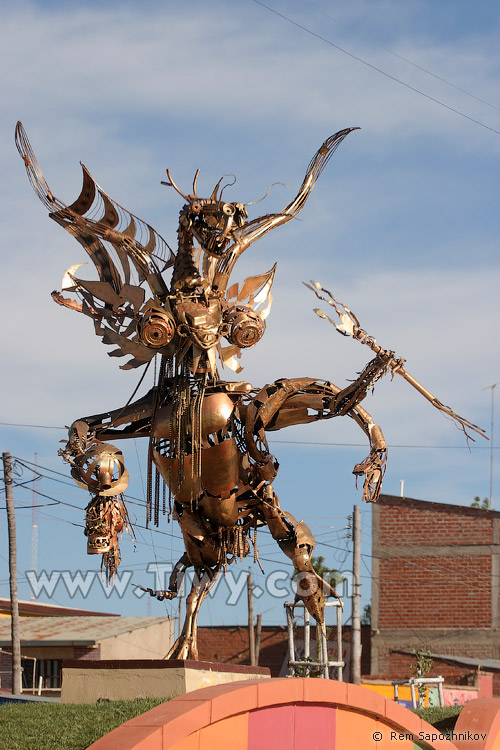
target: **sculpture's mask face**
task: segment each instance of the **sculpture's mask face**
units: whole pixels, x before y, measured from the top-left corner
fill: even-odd
[[[238,285],[233,285],[225,296],[220,292],[205,288],[201,276],[199,287],[189,292],[178,292],[169,296],[161,306],[152,302],[146,305],[138,325],[138,335],[142,344],[159,352],[175,354],[178,361],[185,358],[192,372],[209,372],[215,375],[217,354],[225,366],[236,371],[242,370],[236,360],[240,355],[240,349],[254,346],[262,337],[265,331],[265,320],[272,301],[270,290],[274,276],[274,267],[268,274],[247,279],[241,288],[246,297],[239,295]],[[229,345],[221,346],[222,339],[226,339]]]
[[[242,228],[248,215],[244,205],[240,203],[225,203],[219,200],[195,198],[182,208],[180,216],[180,225],[192,234],[203,250],[217,257],[221,257],[231,238],[231,230]]]
[[[217,345],[223,335],[227,332],[228,328],[224,321],[222,300],[216,295],[208,294],[206,301],[197,296],[184,298],[178,296],[173,305],[173,312],[178,323],[177,330],[179,335],[190,340],[194,346],[206,351]]]

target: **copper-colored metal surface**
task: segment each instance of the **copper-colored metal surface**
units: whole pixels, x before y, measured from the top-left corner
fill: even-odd
[[[183,457],[181,470],[179,459],[161,455],[154,449],[153,459],[160,473],[177,501],[183,503],[191,503],[194,497],[198,500],[204,491],[214,494],[225,494],[237,486],[238,482],[241,456],[232,437],[216,445],[201,450],[201,471],[193,472],[193,460],[190,454]]]
[[[46,182],[20,122],[15,139],[31,183],[52,218],[79,241],[95,265],[99,280],[84,280],[76,273],[82,264],[74,264],[64,274],[61,290],[52,293],[55,303],[88,316],[104,344],[114,346],[109,356],[129,358],[121,369],[142,367],[158,356],[155,386],[144,396],[117,409],[76,420],[70,428],[68,441],[60,454],[70,464],[74,481],[91,492],[86,521],[89,554],[102,554],[107,577],[113,577],[120,560],[118,537],[129,526],[123,493],[129,480],[120,450],[102,441],[143,437],[149,440],[148,467],[147,523],[159,524],[160,516],[167,513],[180,524],[185,548],[165,591],[144,590],[161,600],[176,597],[179,576],[190,565],[196,571],[181,635],[166,658],[197,659],[196,622],[199,608],[221,570],[252,552],[258,562],[257,529],[264,524],[301,575],[297,595],[321,625],[324,621],[324,596],[336,593],[316,574],[311,563],[315,542],[309,527],[281,508],[272,484],[279,467],[267,444],[266,433],[292,425],[349,415],[368,437],[369,455],[354,467],[354,475],[363,479],[363,500],[375,502],[380,494],[386,459],[386,445],[381,431],[360,404],[371,387],[386,371],[402,375],[436,406],[467,428],[479,430],[439,402],[404,370],[403,363],[365,334],[354,315],[314,281],[312,289],[342,317],[337,329],[367,344],[376,355],[355,380],[342,389],[330,382],[311,378],[282,379],[258,389],[246,382],[225,381],[219,376],[218,363],[239,373],[241,349],[255,345],[263,336],[272,302],[271,290],[277,266],[239,283],[228,284],[236,261],[252,244],[274,228],[293,219],[300,212],[331,155],[353,128],[344,129],[327,139],[312,158],[297,196],[278,214],[268,214],[249,220],[245,204],[223,201],[222,178],[207,199],[197,196],[198,169],[189,195],[175,183],[168,169],[166,183],[185,201],[179,216],[177,252],[149,225],[120,206],[99,187],[84,166],[81,195],[69,206],[55,197]],[[173,269],[169,282],[164,271]]]
[[[219,392],[206,394],[203,400],[201,414],[201,423],[199,426],[202,436],[205,437],[220,430],[224,429],[227,425],[235,408],[234,401],[225,393]],[[153,426],[153,435],[157,438],[163,438],[170,439],[175,433],[175,427],[172,422],[175,409],[172,403],[157,410],[156,416]],[[188,423],[187,427],[189,435],[190,426]]]

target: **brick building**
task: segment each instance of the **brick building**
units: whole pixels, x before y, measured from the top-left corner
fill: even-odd
[[[411,649],[430,651],[440,657],[435,659],[434,673],[442,673],[448,683],[468,684],[477,672],[472,666],[487,660],[488,670],[495,673],[494,684],[495,693],[500,694],[500,640],[499,605],[500,555],[500,513],[460,506],[382,495],[376,505],[372,506],[372,611],[371,674],[392,678],[408,676],[411,672],[409,664],[416,662]]]
[[[248,626],[202,626],[198,628],[198,641],[199,657],[201,661],[206,661],[246,665],[250,665]],[[262,625],[259,659],[259,666],[269,667],[272,677],[284,676],[287,672],[286,668],[288,651],[288,635],[286,626],[276,625]],[[370,626],[362,626],[361,630],[362,648],[362,661],[361,668],[363,674],[368,674],[370,667]],[[351,626],[343,626],[342,634],[344,645],[351,642]],[[302,638],[300,626],[296,631],[296,638]],[[336,637],[334,631],[330,636],[333,643]]]

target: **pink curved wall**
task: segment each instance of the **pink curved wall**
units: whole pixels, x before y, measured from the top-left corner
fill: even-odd
[[[443,750],[500,750],[500,699],[483,699],[491,702],[480,715],[473,709],[481,707],[482,699],[471,702],[465,710],[469,713],[460,717],[456,728],[465,734],[471,729],[485,735],[485,740],[474,737],[472,746],[460,740],[441,738],[437,730],[397,703],[358,686],[329,680],[293,678],[289,679],[255,680],[210,687],[180,696],[122,725],[92,745],[89,750],[220,750],[345,750],[414,750],[422,747]]]

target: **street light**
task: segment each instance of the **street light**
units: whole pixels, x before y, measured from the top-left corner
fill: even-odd
[[[485,387],[481,390],[491,389],[491,420],[490,443],[490,480],[489,503],[489,509],[492,509],[493,483],[493,459],[494,425],[494,389],[500,385],[500,380],[494,384]]]

